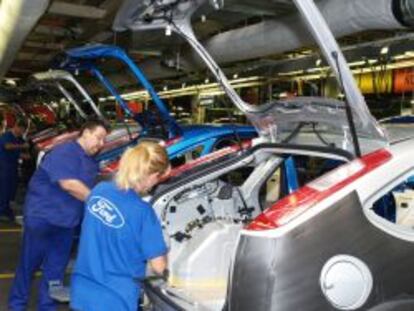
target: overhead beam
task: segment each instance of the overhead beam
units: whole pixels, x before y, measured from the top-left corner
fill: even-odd
[[[83,32],[83,30],[79,28],[69,28],[50,26],[43,25],[39,25],[34,29],[34,33],[38,34],[49,35],[57,37],[77,36]]]
[[[48,13],[72,17],[90,19],[100,19],[104,18],[107,12],[105,9],[99,8],[93,6],[85,5],[74,4],[66,2],[58,2],[54,1],[51,5],[48,11]]]
[[[95,35],[89,38],[89,41],[92,42],[103,42],[113,37],[113,32],[111,31],[101,31],[103,32],[99,32]]]
[[[90,42],[88,41],[100,42],[100,40],[104,38],[105,40],[109,37],[105,36],[100,36],[93,38],[98,33],[107,31],[111,29],[112,22],[116,13],[118,9],[121,5],[123,1],[117,0],[104,0],[99,6],[99,8],[105,10],[107,14],[104,19],[97,21],[88,21],[86,20],[79,25],[85,30],[82,34],[79,39],[80,42]]]
[[[17,68],[14,67],[10,69],[9,72],[18,73],[30,74],[34,72],[34,70],[33,69]]]
[[[46,69],[45,66],[39,66],[39,62],[35,63],[26,61],[18,61],[13,64],[13,65],[9,71],[9,75],[12,75],[27,76],[34,73],[35,72],[43,71]]]
[[[51,56],[47,54],[30,53],[20,52],[17,56],[17,61],[30,61],[43,62],[47,62],[51,60]]]
[[[27,41],[24,43],[24,47],[35,48],[45,49],[52,50],[63,50],[64,46],[62,44],[58,43],[39,42],[33,41]]]

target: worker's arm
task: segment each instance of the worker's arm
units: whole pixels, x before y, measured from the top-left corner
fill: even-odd
[[[149,260],[149,263],[151,267],[154,272],[160,275],[163,275],[164,272],[167,267],[167,257],[164,255]]]
[[[23,153],[19,156],[24,160],[29,160],[31,157],[29,153],[25,152],[26,153]]]
[[[29,147],[28,143],[19,144],[11,143],[6,143],[4,146],[5,149],[9,151],[17,150],[21,150],[28,149]]]
[[[85,201],[88,196],[89,196],[90,190],[84,183],[78,180],[74,179],[66,179],[64,180],[59,180],[59,184],[62,189],[77,199],[81,201]]]

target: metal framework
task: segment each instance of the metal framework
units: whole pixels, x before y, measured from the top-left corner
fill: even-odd
[[[82,110],[74,99],[70,94],[63,86],[59,81],[62,80],[68,81],[70,83],[77,89],[92,108],[96,114],[100,119],[105,119],[103,115],[93,100],[88,93],[73,76],[72,74],[66,71],[62,70],[52,70],[45,72],[37,73],[32,76],[39,81],[55,81],[59,89],[64,95],[74,106],[76,110],[80,113],[82,117],[86,118],[86,114]]]

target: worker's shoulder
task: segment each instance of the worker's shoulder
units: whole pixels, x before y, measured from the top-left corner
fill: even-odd
[[[0,135],[0,143],[6,143],[12,140],[14,136],[11,132],[12,131],[7,131],[1,134]]]
[[[78,154],[83,154],[82,148],[80,146],[76,141],[71,141],[67,142],[61,143],[55,146],[52,150],[48,152],[48,154],[53,156],[71,158],[71,159],[76,158],[77,153]]]
[[[119,189],[114,181],[102,181],[95,186],[92,190],[91,195],[102,196],[121,204],[127,204],[131,202],[136,202],[137,196],[138,195],[134,195],[133,191]]]
[[[53,147],[52,151],[72,151],[77,150],[80,148],[79,144],[74,140],[70,140],[72,141],[63,142],[59,144],[54,147]]]
[[[93,188],[88,200],[88,203],[95,200],[102,200],[110,203],[111,206],[115,207],[122,213],[130,216],[135,215],[139,215],[143,216],[149,213],[152,213],[152,207],[149,203],[145,201],[137,194],[132,190],[125,190],[119,189],[114,181],[104,181],[99,183]]]
[[[115,190],[115,188],[112,181],[101,181],[93,188],[92,193],[98,193],[102,192],[104,193],[108,193],[107,191],[112,189]]]

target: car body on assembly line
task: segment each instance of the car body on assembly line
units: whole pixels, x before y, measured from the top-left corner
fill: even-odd
[[[252,107],[238,99],[225,77],[205,50],[203,54],[210,62],[208,67],[218,72],[223,90],[237,99],[233,102],[244,112],[261,136],[245,148],[236,147],[221,150],[208,156],[205,162],[201,158],[173,172],[173,176],[155,190],[150,199],[161,222],[169,248],[169,279],[149,278],[143,283],[153,310],[403,310],[414,310],[414,263],[411,259],[414,252],[414,192],[409,177],[414,175],[414,127],[391,124],[380,126],[371,115],[333,36],[312,0],[293,0],[344,91],[346,101],[314,97],[289,99]],[[170,28],[190,40],[192,45],[202,50],[191,29],[191,16],[206,0],[147,3],[126,1],[115,19],[114,28],[139,31]]]
[[[70,70],[90,71],[112,95],[123,110],[125,114],[133,118],[143,128],[138,139],[145,138],[152,138],[161,139],[165,141],[170,159],[177,165],[182,163],[190,158],[194,158],[208,154],[215,150],[231,144],[238,140],[244,140],[258,137],[255,128],[249,125],[201,125],[197,124],[193,125],[181,125],[171,116],[169,110],[140,69],[121,47],[106,45],[88,45],[81,47],[72,49],[65,51],[65,58],[60,62],[60,67]],[[152,101],[147,108],[140,113],[134,114],[129,108],[120,94],[110,81],[101,71],[99,67],[99,62],[103,59],[115,59],[126,66],[136,79],[138,84],[148,92]],[[108,163],[107,166],[114,166],[114,163]]]
[[[62,70],[48,70],[50,71],[36,73],[32,77],[36,85],[47,87],[56,87],[66,99],[75,109],[84,122],[90,118],[100,119],[108,122],[89,94],[70,72]],[[104,166],[106,162],[111,161],[115,158],[128,146],[135,143],[141,128],[136,124],[121,123],[114,126],[110,133],[106,138],[104,147],[97,156],[97,160]],[[45,153],[52,149],[55,145],[77,138],[79,133],[79,128],[75,128],[68,130],[56,131],[54,135],[45,136],[43,139],[39,139],[35,141],[36,150],[39,154],[37,161],[39,163]],[[76,90],[83,101],[87,102],[95,116],[88,116],[82,108],[79,102],[63,83],[68,83],[72,88]]]
[[[193,165],[189,163],[155,191],[151,200],[161,221],[170,248],[169,257],[170,278],[166,281],[150,279],[144,284],[155,310],[221,310],[225,307],[231,310],[296,310],[308,306],[307,310],[353,310],[391,301],[405,304],[411,301],[401,293],[413,293],[412,264],[408,255],[413,252],[414,202],[413,184],[408,179],[414,175],[414,128],[407,130],[403,140],[398,132],[388,148],[378,148],[368,140],[362,144],[363,156],[359,157],[341,148],[344,144],[343,135],[332,135],[332,130],[315,131],[315,126],[323,128],[322,120],[298,131],[292,130],[291,141],[264,142],[258,139],[242,150],[237,146],[211,154],[204,162],[202,157]],[[290,103],[279,102],[272,105],[291,106],[302,101],[307,108],[321,104],[326,108],[329,101],[312,98],[298,98]],[[335,121],[343,117],[343,109],[339,109]],[[389,264],[389,272],[380,271]],[[378,294],[378,287],[385,291]],[[389,128],[390,137],[393,130]]]

